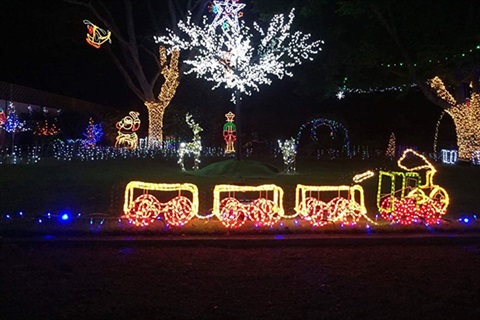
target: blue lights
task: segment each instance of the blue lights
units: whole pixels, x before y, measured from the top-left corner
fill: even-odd
[[[69,215],[66,213],[65,213],[61,215],[61,219],[64,221],[70,220],[69,219]]]

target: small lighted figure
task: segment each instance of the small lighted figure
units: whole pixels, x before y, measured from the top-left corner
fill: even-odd
[[[193,170],[195,171],[199,169],[201,151],[202,149],[200,133],[204,130],[192,119],[192,114],[186,113],[186,122],[192,130],[194,136],[192,142],[181,142],[177,152],[180,159],[176,162],[181,165],[181,170],[186,171],[184,163],[184,158],[185,154],[190,154],[194,156],[194,161]]]
[[[292,138],[284,141],[278,140],[279,147],[281,150],[283,156],[284,166],[284,170],[286,174],[295,174],[296,170],[295,165],[297,146],[295,139],[296,138]]]
[[[109,30],[105,31],[105,30],[100,28],[92,23],[88,20],[83,20],[83,23],[88,26],[87,27],[88,32],[87,35],[86,40],[89,44],[97,49],[101,47],[101,45],[107,41],[111,44],[111,33]]]
[[[116,139],[115,147],[126,147],[132,150],[136,149],[138,145],[138,137],[135,131],[137,131],[140,127],[141,121],[139,118],[139,113],[135,111],[130,111],[128,116],[126,116],[116,123],[116,127],[118,130],[118,135]]]
[[[233,118],[235,117],[235,113],[229,112],[224,116],[227,118],[227,122],[224,124],[223,129],[223,136],[226,143],[226,147],[225,152],[227,154],[233,153],[235,152],[234,143],[236,140],[236,127],[234,123],[233,122]]]

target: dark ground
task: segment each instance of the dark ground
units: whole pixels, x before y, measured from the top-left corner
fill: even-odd
[[[403,241],[379,241],[360,244],[354,240],[335,243],[318,241],[315,246],[257,245],[243,247],[224,245],[165,245],[160,242],[91,242],[60,243],[47,242],[13,243],[5,240],[0,243],[0,301],[1,319],[334,319],[480,319],[480,241],[446,241],[429,242],[413,241],[407,237]]]

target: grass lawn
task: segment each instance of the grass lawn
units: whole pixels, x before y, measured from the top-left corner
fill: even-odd
[[[200,192],[200,213],[207,213],[212,207],[213,188],[217,184],[227,183],[245,185],[276,184],[284,189],[284,207],[287,214],[294,214],[295,188],[297,184],[316,185],[350,185],[354,175],[370,169],[376,171],[376,176],[361,183],[365,191],[365,200],[369,216],[374,217],[377,212],[376,203],[378,176],[378,169],[401,171],[394,161],[376,159],[362,160],[335,160],[297,159],[297,174],[293,175],[278,174],[273,176],[252,178],[225,176],[200,176],[181,172],[176,160],[172,159],[116,160],[89,162],[61,162],[48,159],[33,165],[0,165],[0,193],[2,197],[0,204],[0,213],[15,213],[22,210],[26,215],[42,215],[48,212],[56,213],[65,209],[86,214],[104,213],[114,217],[122,214],[123,197],[126,184],[133,180],[161,183],[178,183],[189,182],[197,185]],[[447,190],[451,198],[451,202],[447,212],[446,218],[454,219],[466,214],[480,213],[480,199],[478,189],[480,178],[480,167],[461,165],[448,165],[436,164],[438,171],[433,181]],[[281,169],[283,165],[281,158],[258,159]],[[216,161],[226,160],[208,158],[203,160],[202,167]]]

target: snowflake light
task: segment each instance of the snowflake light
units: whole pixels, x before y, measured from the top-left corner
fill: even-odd
[[[192,154],[194,157],[194,163],[193,170],[198,170],[199,168],[201,151],[202,149],[200,133],[204,130],[192,119],[192,114],[186,113],[186,121],[189,126],[192,130],[194,135],[192,142],[182,142],[179,147],[178,152],[179,159],[177,163],[181,165],[182,171],[186,171],[184,163],[184,156],[187,154]]]
[[[191,67],[186,73],[194,73],[199,77],[215,83],[213,89],[217,88],[222,85],[232,91],[232,101],[235,101],[235,93],[251,95],[252,91],[259,91],[260,84],[268,84],[272,82],[271,75],[281,79],[285,76],[292,76],[291,68],[296,65],[301,64],[303,60],[313,60],[312,56],[316,54],[321,50],[320,46],[324,41],[310,41],[310,35],[299,31],[293,32],[290,28],[294,18],[294,10],[291,11],[287,18],[282,14],[278,14],[273,17],[266,31],[257,24],[253,25],[258,37],[253,35],[242,20],[236,28],[237,13],[244,6],[234,1],[217,1],[218,12],[212,24],[208,24],[208,19],[204,17],[202,25],[197,25],[192,22],[190,14],[185,21],[180,21],[177,26],[181,33],[177,35],[173,30],[167,30],[168,35],[155,37],[156,42],[165,45],[172,50],[176,48],[195,51],[194,57],[183,62]],[[230,27],[216,31],[225,21]],[[258,46],[254,45],[258,38]]]
[[[210,26],[213,30],[219,26],[226,30],[230,28],[239,29],[239,23],[238,18],[243,16],[243,13],[241,11],[246,5],[242,3],[238,3],[238,0],[213,0],[211,10],[215,15],[214,19]]]
[[[104,30],[95,25],[88,20],[83,20],[83,23],[88,26],[87,27],[88,32],[87,35],[86,39],[87,43],[94,47],[98,49],[102,46],[101,45],[107,41],[111,44],[111,33],[109,30],[107,31]]]
[[[118,130],[118,135],[116,139],[115,147],[120,147],[124,146],[132,150],[136,149],[138,145],[138,137],[136,132],[140,127],[141,122],[139,118],[139,113],[135,111],[130,111],[128,116],[126,116],[116,123],[116,127]]]

